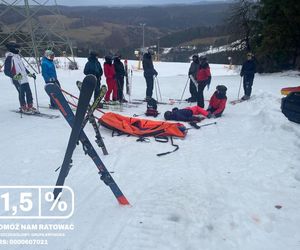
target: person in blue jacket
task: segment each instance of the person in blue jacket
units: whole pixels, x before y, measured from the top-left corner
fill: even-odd
[[[57,78],[57,75],[55,65],[53,60],[54,60],[55,55],[53,51],[51,50],[46,50],[42,59],[41,66],[42,71],[42,75],[46,84],[49,83],[54,83],[58,85],[60,88],[60,84]],[[53,100],[50,97],[50,106],[48,107],[55,109],[57,108]]]

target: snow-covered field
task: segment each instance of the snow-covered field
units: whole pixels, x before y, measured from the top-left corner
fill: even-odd
[[[136,142],[136,138],[127,136],[111,137],[111,131],[104,128],[100,129],[110,155],[103,156],[102,151],[96,147],[100,156],[119,186],[130,202],[132,206],[120,207],[109,188],[100,180],[95,166],[90,158],[84,155],[81,145],[77,147],[73,156],[73,166],[65,183],[75,191],[75,210],[72,217],[64,220],[52,219],[18,219],[0,220],[0,249],[29,249],[92,250],[104,249],[119,250],[144,250],[148,249],[167,250],[266,250],[300,250],[300,125],[288,121],[280,111],[280,88],[300,85],[299,72],[282,72],[284,73],[256,75],[254,83],[252,100],[234,106],[228,103],[222,118],[214,120],[218,123],[198,130],[190,129],[185,139],[174,139],[181,149],[174,153],[158,158],[156,154],[174,149],[170,144],[160,143],[151,138],[150,143]],[[58,173],[54,171],[62,163],[71,128],[62,117],[53,120],[36,117],[23,116],[9,111],[18,108],[17,92],[6,76],[1,71],[0,76],[1,87],[0,124],[1,141],[0,146],[0,185],[48,186],[55,185]],[[38,239],[48,239],[48,245],[3,245],[3,240],[25,238],[13,236],[9,237],[2,233],[23,233],[27,230],[4,230],[3,225],[17,224],[73,224],[75,229],[67,231],[50,231],[54,233],[65,233],[61,237],[43,236]],[[187,80],[188,63],[169,63],[157,62],[155,66],[163,99],[180,98]],[[205,98],[209,99],[218,83],[228,86],[227,96],[229,101],[237,98],[240,81],[239,72],[227,68],[223,65],[211,65],[212,75],[212,83],[209,91],[205,90]],[[83,79],[83,66],[87,59],[78,59],[80,69],[76,71],[58,69],[58,76],[63,88],[78,96],[75,81]],[[141,72],[133,71],[133,91],[132,98],[145,98],[145,81]],[[43,88],[44,83],[40,74],[37,83],[39,105],[43,107],[48,105],[49,99]],[[122,115],[142,114],[146,109],[145,104],[138,107],[124,108]],[[159,105],[160,115],[158,119],[163,119],[162,113],[176,106],[183,107],[188,104],[172,105]],[[93,142],[93,128],[88,124],[85,130]],[[4,199],[1,195],[0,204],[0,215],[4,215]],[[41,112],[57,114],[59,111],[41,108]],[[129,61],[129,65],[136,67],[137,61]],[[184,97],[189,97],[188,87]],[[34,85],[31,81],[31,88],[34,94]],[[203,125],[212,120],[204,120]],[[17,198],[12,198],[12,202],[17,202]],[[49,233],[40,229],[41,233]]]

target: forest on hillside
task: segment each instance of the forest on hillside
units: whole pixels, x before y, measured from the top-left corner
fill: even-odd
[[[201,4],[168,5],[160,6],[114,7],[95,6],[91,7],[76,7],[58,6],[59,15],[52,15],[55,11],[55,6],[46,6],[36,11],[38,7],[32,7],[31,12],[37,12],[33,17],[34,22],[46,27],[58,21],[64,24],[57,27],[57,32],[70,38],[75,56],[87,56],[90,50],[97,50],[101,57],[109,53],[120,53],[124,57],[131,59],[136,59],[135,51],[143,46],[154,48],[159,55],[160,60],[175,61],[188,61],[192,54],[203,53],[213,47],[228,45],[227,49],[209,55],[210,62],[217,63],[228,63],[228,57],[232,57],[233,61],[238,64],[242,63],[246,52],[253,52],[261,72],[271,72],[289,69],[300,69],[300,2],[296,0],[236,0],[232,2]],[[24,17],[21,13],[23,6],[17,6],[15,11],[5,5],[0,5],[0,53],[4,51],[4,46],[1,47],[1,40],[5,40],[10,31],[18,28]],[[29,36],[26,31],[22,31],[18,38]],[[167,54],[163,54],[164,48],[170,48]],[[3,29],[5,24],[9,29]],[[63,26],[64,31],[58,31]]]

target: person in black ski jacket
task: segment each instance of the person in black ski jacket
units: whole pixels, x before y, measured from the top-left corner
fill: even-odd
[[[128,101],[124,98],[123,90],[124,88],[124,84],[125,70],[124,65],[121,61],[121,57],[120,55],[116,55],[114,58],[114,60],[113,64],[115,69],[117,85],[118,93],[118,100],[121,102],[119,103],[123,103]]]
[[[154,79],[153,77],[158,75],[157,71],[154,68],[151,54],[151,50],[149,50],[143,55],[143,59],[142,63],[144,72],[144,76],[146,81],[147,88],[146,89],[146,100],[150,100],[152,98],[153,90]]]
[[[192,76],[193,76],[195,80],[197,77],[197,73],[199,66],[199,56],[196,54],[192,56],[192,62],[189,69],[188,73],[189,79],[191,75]],[[196,102],[197,100],[197,89],[195,83],[190,79],[189,89],[191,96],[190,98],[186,99],[186,101],[191,102]]]
[[[100,63],[98,60],[98,56],[97,52],[93,51],[92,50],[89,54],[88,61],[85,66],[84,70],[84,74],[86,75],[91,74],[97,77],[97,82],[94,93],[94,100],[96,100],[100,93],[100,86],[101,76],[103,75],[103,71]]]
[[[247,60],[243,63],[242,68],[240,74],[241,77],[243,77],[243,81],[244,95],[241,99],[243,100],[247,100],[249,99],[251,95],[253,82],[255,73],[256,73],[256,64],[253,58],[253,54],[251,53],[247,53]]]

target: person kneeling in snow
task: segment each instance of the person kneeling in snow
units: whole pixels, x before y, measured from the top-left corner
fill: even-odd
[[[187,107],[182,109],[174,108],[170,111],[166,111],[163,117],[167,120],[174,120],[178,121],[195,122],[201,121],[201,118],[196,116],[198,115],[202,115],[208,118],[216,118],[221,116],[226,106],[227,99],[226,94],[227,88],[223,85],[217,85],[216,90],[212,96],[210,100],[208,109],[206,110],[198,106]]]
[[[225,109],[227,100],[226,91],[227,91],[227,87],[223,85],[218,85],[216,88],[216,90],[210,99],[209,103],[209,107],[207,109],[208,114],[205,116],[208,118],[215,118],[220,117]]]

